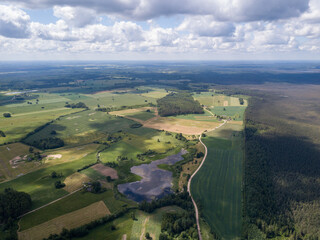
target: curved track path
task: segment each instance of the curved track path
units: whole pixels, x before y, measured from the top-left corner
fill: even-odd
[[[194,173],[191,176],[188,182],[187,190],[190,196],[194,206],[195,210],[196,220],[197,224],[197,228],[198,232],[199,240],[202,240],[201,232],[200,228],[199,217],[199,213],[197,205],[193,198],[190,190],[191,182],[193,178],[201,168],[205,161],[207,156],[208,151],[206,145],[201,141],[202,134],[200,134],[199,139],[200,143],[204,146],[205,150],[205,153],[203,159],[201,163]],[[217,127],[209,131],[210,132],[215,130],[223,126],[223,125],[228,122],[225,119],[224,122]]]

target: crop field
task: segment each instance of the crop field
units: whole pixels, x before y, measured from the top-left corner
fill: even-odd
[[[194,94],[194,96],[193,97],[201,103],[199,104],[202,104],[208,107],[214,107],[218,106],[222,107],[231,106],[247,106],[247,101],[248,100],[244,99],[244,104],[242,105],[240,105],[239,98],[235,97],[232,97],[214,93],[210,92],[203,92],[200,94]]]
[[[64,181],[64,182],[66,185],[64,188],[64,190],[68,191],[69,193],[81,188],[84,185],[82,184],[90,181],[90,178],[84,174],[82,174],[77,172],[67,177]]]
[[[115,200],[112,190],[106,190],[108,191],[99,194],[95,194],[87,192],[80,191],[73,194],[54,203],[36,211],[22,217],[20,221],[20,230],[22,231],[31,228],[48,221],[58,217],[72,212],[85,207],[96,202],[100,201],[104,201],[108,208],[112,214],[115,212],[120,210],[125,203],[121,200]]]
[[[40,240],[47,237],[51,234],[58,234],[64,229],[62,228],[70,229],[78,227],[97,219],[101,218],[110,213],[109,209],[108,209],[103,201],[99,201],[81,209],[72,212],[53,219],[31,228],[18,233],[20,240]]]
[[[129,109],[117,111],[111,112],[108,114],[114,115],[127,117],[139,120],[143,123],[143,122],[152,118],[155,117],[155,113],[154,108],[150,107],[143,107],[141,108]],[[150,112],[147,112],[147,110],[150,110]]]
[[[21,143],[12,143],[14,144],[3,145],[5,146],[0,146],[0,181],[11,179],[25,174],[31,171],[40,167],[41,167],[39,162],[28,162],[23,160],[23,157],[28,154],[29,154],[29,146],[26,145]],[[35,151],[37,151],[36,148]]]
[[[209,109],[215,114],[221,116],[226,116],[230,117],[234,120],[238,121],[242,121],[243,119],[244,114],[246,107],[242,106],[230,106],[224,107],[216,106],[216,107]]]
[[[229,121],[221,127],[213,131],[207,133],[207,135],[211,137],[215,137],[225,139],[231,139],[235,136],[241,135],[241,131],[242,131],[244,127],[242,124],[244,123],[242,122]]]
[[[165,90],[161,89],[156,89],[158,90],[150,91],[147,93],[140,94],[143,96],[146,97],[154,98],[158,99],[164,97],[168,94]]]
[[[33,135],[24,140],[31,145],[35,140],[44,139],[52,136],[51,132],[54,130],[58,134],[54,135],[59,138],[63,139],[66,145],[73,145],[90,143],[103,137],[107,134],[116,132],[119,130],[124,130],[128,128],[134,122],[131,120],[110,115],[106,113],[93,111],[89,110],[63,117],[51,124]]]
[[[207,121],[214,122],[218,121],[214,116],[207,111],[204,111],[204,114],[192,114],[180,115],[173,117],[171,117],[169,118],[178,119],[192,120],[197,121]]]
[[[208,156],[202,167],[192,181],[191,190],[196,202],[202,206],[202,213],[205,219],[213,230],[223,239],[240,239],[241,235],[242,217],[242,195],[241,191],[242,179],[242,167],[243,153],[241,149],[241,140],[239,137],[235,137],[231,140],[227,140],[211,137],[207,137],[202,140],[208,148]]]
[[[159,117],[151,121],[149,121],[143,126],[147,127],[162,130],[178,133],[184,133],[182,134],[192,135],[201,134],[203,131],[212,129],[218,126],[219,126],[220,123],[216,121],[198,121],[183,119],[163,117]]]

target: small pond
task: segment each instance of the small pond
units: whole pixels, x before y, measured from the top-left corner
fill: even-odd
[[[137,202],[140,202],[144,200],[149,201],[160,198],[172,192],[171,188],[172,184],[172,172],[166,170],[160,169],[157,166],[161,164],[167,164],[172,165],[179,161],[183,160],[182,156],[188,152],[186,150],[182,149],[178,154],[172,155],[162,159],[154,161],[148,164],[143,164],[138,166],[134,166],[131,168],[131,172],[142,177],[140,181],[122,184],[118,185],[118,190],[129,198]]]

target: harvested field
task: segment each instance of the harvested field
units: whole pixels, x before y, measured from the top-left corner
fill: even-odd
[[[150,120],[152,121],[147,121],[144,125],[144,127],[152,128],[162,130],[190,135],[200,134],[204,131],[206,130],[210,130],[220,125],[220,124],[221,123],[217,122],[197,121],[191,120],[172,118],[158,117],[157,118]]]
[[[96,171],[105,176],[109,176],[113,179],[118,179],[118,175],[116,170],[112,168],[105,166],[102,164],[97,164],[91,167],[92,168]]]
[[[70,229],[78,227],[105,216],[105,215],[110,214],[109,210],[106,206],[103,201],[99,201],[86,207],[67,214],[61,216],[31,228],[18,233],[18,240],[40,240],[47,237],[51,234],[58,234],[64,229],[62,228]]]
[[[64,182],[66,185],[63,189],[69,192],[72,192],[82,187],[84,182],[89,182],[91,179],[87,176],[84,174],[82,174],[77,172],[67,177],[64,181]]]

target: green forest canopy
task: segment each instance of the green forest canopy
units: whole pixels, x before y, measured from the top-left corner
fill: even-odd
[[[179,92],[177,93],[171,93],[166,96],[162,98],[157,100],[158,108],[159,115],[164,117],[165,116],[173,116],[185,114],[203,114],[204,112],[199,102],[195,100],[194,99],[190,93]]]

